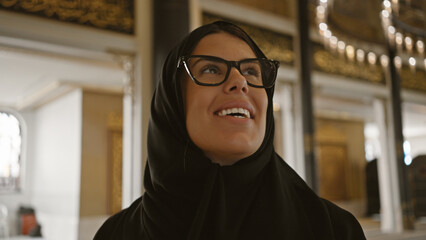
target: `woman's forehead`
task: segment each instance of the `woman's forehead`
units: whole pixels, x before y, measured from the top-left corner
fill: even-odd
[[[255,58],[256,56],[250,46],[243,40],[238,37],[228,33],[222,32],[218,33],[210,34],[201,39],[193,50],[192,55],[208,55],[221,57],[228,60],[238,60],[246,58]],[[234,58],[236,57],[241,59],[226,59],[229,58]]]

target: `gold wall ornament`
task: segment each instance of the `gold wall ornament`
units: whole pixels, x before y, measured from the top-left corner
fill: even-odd
[[[422,70],[418,68],[413,72],[408,66],[404,65],[400,70],[401,80],[401,87],[407,89],[426,92],[426,71],[422,71]]]
[[[280,61],[281,64],[293,65],[294,61],[293,40],[291,36],[286,35],[282,34],[266,29],[255,26],[224,18],[219,16],[213,15],[207,13],[203,13],[203,24],[213,23],[214,21],[223,20],[234,23],[241,27],[252,38],[267,57],[276,60]]]
[[[221,1],[233,3],[233,4],[245,6],[249,8],[256,9],[266,12],[274,14],[279,16],[283,16],[287,18],[294,18],[295,12],[294,14],[293,7],[294,3],[290,0],[269,0],[265,1],[253,0],[221,0]]]
[[[116,130],[121,131],[123,126],[123,117],[122,113],[113,112],[109,112],[107,116],[107,124],[108,128],[112,130]]]
[[[104,0],[93,0],[89,1],[77,0],[0,0],[0,9],[4,9],[21,13],[35,15],[55,19],[60,21],[80,24],[108,30],[130,34],[134,34],[134,0],[122,0],[118,1]]]
[[[108,208],[107,210],[110,215],[116,213],[122,209],[122,165],[123,143],[122,129],[123,125],[123,118],[121,113],[114,112],[110,112],[107,116],[108,134],[108,152],[109,150],[108,157],[108,186],[109,192],[108,201]]]
[[[333,74],[346,76],[352,78],[360,80],[365,81],[381,84],[385,84],[385,78],[384,73],[380,65],[376,64],[373,65],[369,64],[359,64],[355,62],[344,60],[340,57],[326,50],[319,44],[314,43],[313,60],[313,68],[320,71]]]
[[[122,131],[116,130],[109,130],[110,151],[110,158],[108,178],[109,184],[108,183],[109,188],[108,213],[110,214],[114,214],[118,212],[122,209],[122,150],[123,152],[122,143]]]

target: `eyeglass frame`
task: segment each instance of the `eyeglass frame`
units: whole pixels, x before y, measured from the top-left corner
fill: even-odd
[[[280,62],[272,59],[262,58],[250,58],[244,59],[237,61],[229,61],[222,58],[216,56],[204,55],[190,55],[184,56],[179,57],[177,67],[178,69],[183,65],[187,73],[194,82],[199,85],[204,86],[218,86],[225,82],[228,78],[231,71],[232,67],[234,67],[238,70],[240,74],[244,76],[240,68],[241,63],[248,62],[255,60],[259,60],[266,61],[270,63],[275,67],[275,71],[272,82],[270,86],[263,86],[255,85],[246,80],[247,84],[252,87],[257,88],[271,88],[275,85],[278,69],[280,65]],[[204,83],[197,80],[192,74],[187,64],[187,60],[191,58],[195,58],[196,57],[205,58],[207,59],[225,62],[227,66],[227,72],[225,76],[224,80],[218,83]],[[263,84],[263,79],[262,82]]]

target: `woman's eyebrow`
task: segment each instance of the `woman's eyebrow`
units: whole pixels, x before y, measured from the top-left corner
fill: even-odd
[[[195,65],[201,61],[205,60],[203,61],[215,62],[219,62],[218,60],[212,59],[206,59],[201,57],[199,58],[191,64],[191,67],[195,66]]]

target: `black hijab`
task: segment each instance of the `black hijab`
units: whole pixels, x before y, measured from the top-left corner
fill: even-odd
[[[144,178],[145,194],[128,208],[110,218],[97,233],[94,239],[254,239],[365,239],[358,223],[351,214],[316,196],[296,173],[275,153],[273,145],[274,127],[272,104],[273,88],[266,89],[268,100],[266,131],[262,144],[254,154],[230,166],[220,166],[210,161],[204,154],[190,139],[186,129],[181,77],[183,73],[177,67],[179,57],[189,55],[202,38],[213,33],[224,32],[237,36],[249,45],[257,57],[266,57],[248,35],[236,25],[220,21],[200,27],[193,31],[176,47],[169,54],[164,65],[162,77],[158,83],[152,101],[148,135],[148,159]]]

